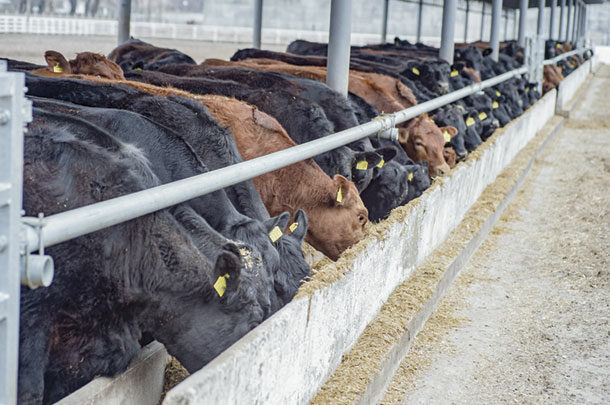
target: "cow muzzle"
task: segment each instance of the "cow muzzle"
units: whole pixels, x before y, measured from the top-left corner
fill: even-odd
[[[449,83],[447,82],[438,82],[437,85],[438,92],[441,94],[445,94],[448,93],[449,89]]]

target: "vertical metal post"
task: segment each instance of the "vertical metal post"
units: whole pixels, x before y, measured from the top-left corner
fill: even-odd
[[[566,0],[560,0],[560,12],[559,27],[559,31],[557,35],[557,40],[560,41],[562,40],[564,31],[565,15],[565,6]]]
[[[351,17],[352,4],[351,0],[332,0],[331,5],[330,27],[327,64],[327,73],[326,84],[333,89],[344,95],[347,95],[348,87],[350,55]]]
[[[542,36],[544,31],[544,11],[545,1],[543,0],[538,0],[538,11],[537,30],[537,34],[538,36]]]
[[[527,19],[528,0],[520,0],[520,8],[519,23],[518,44],[523,47],[525,46],[526,31]]]
[[[480,40],[483,41],[484,41],[484,35],[485,19],[486,3],[482,2],[481,20],[480,31]]]
[[[494,61],[498,61],[499,53],[500,26],[501,21],[502,5],[502,0],[492,0],[491,32],[490,39],[490,46],[492,50],[491,56]]]
[[[513,28],[512,39],[517,40],[518,34],[518,27],[517,10],[515,9],[514,8],[512,13],[513,15]]]
[[[564,39],[565,43],[569,41],[569,37],[571,22],[572,18],[571,13],[572,9],[571,4],[572,4],[572,0],[566,0],[567,4],[567,21],[565,34]]]
[[[557,0],[550,0],[551,5],[550,24],[550,28],[549,39],[553,39],[557,37],[555,35],[556,29],[556,25],[557,4]]]
[[[388,40],[386,38],[387,36],[388,14],[389,4],[389,0],[384,0],[383,12],[382,21],[382,25],[381,42],[384,43]]]
[[[467,42],[468,40],[468,29],[470,6],[470,0],[466,0],[465,22],[464,27],[464,42]]]
[[[119,9],[118,32],[118,45],[122,44],[128,40],[130,36],[130,27],[131,5],[131,0],[119,0]]]
[[[572,26],[571,36],[571,40],[575,45],[576,41],[576,29],[578,22],[578,17],[580,6],[578,2],[578,0],[574,0],[574,8],[573,6],[574,12]]]
[[[423,14],[423,0],[419,0],[418,13],[417,26],[416,39],[416,43],[420,43],[421,41],[422,22]]]
[[[263,0],[255,0],[254,9],[254,13],[253,36],[253,47],[259,49],[261,48],[262,24],[262,20]]]
[[[501,13],[503,14],[504,22],[503,39],[504,41],[508,40],[508,28],[509,14],[507,10],[505,10]]]
[[[31,120],[31,104],[24,97],[24,73],[6,73],[6,61],[0,61],[0,131],[0,404],[15,404],[17,400],[17,385],[19,338],[20,268],[20,222],[22,202],[23,145],[23,136],[24,124]]]
[[[457,6],[457,0],[444,0],[443,5],[442,30],[441,35],[441,42],[439,54],[440,59],[444,60],[451,64],[453,63],[454,51],[455,18]]]

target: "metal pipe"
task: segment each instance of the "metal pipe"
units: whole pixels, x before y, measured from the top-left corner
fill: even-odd
[[[444,60],[451,64],[453,63],[454,53],[455,22],[457,0],[444,0],[442,23],[441,41],[439,53],[439,58]]]
[[[558,0],[550,0],[551,5],[550,22],[550,28],[549,39],[553,39],[557,37],[555,35],[556,27],[557,1]]]
[[[497,62],[499,57],[499,51],[500,29],[501,18],[502,8],[502,0],[492,0],[492,14],[491,25],[490,46],[492,51],[491,56],[493,60]]]
[[[538,0],[538,11],[537,30],[537,34],[538,36],[542,36],[544,32],[544,11],[545,1],[543,0]]]
[[[543,61],[543,65],[548,65],[555,64],[561,60],[574,55],[581,54],[588,50],[588,48],[579,48],[581,49],[576,49],[572,51],[561,54],[553,58],[549,59]]]
[[[508,40],[508,27],[509,15],[507,10],[502,11],[504,22],[503,39],[504,41]]]
[[[464,42],[467,42],[468,40],[468,29],[470,5],[470,0],[466,0],[465,20],[464,29]]]
[[[262,28],[262,20],[263,0],[255,0],[254,7],[254,12],[253,35],[253,47],[259,49],[261,48]]]
[[[423,9],[423,0],[419,0],[418,13],[417,26],[416,39],[416,43],[420,43],[421,41],[421,36]]]
[[[518,34],[518,27],[517,10],[515,9],[512,10],[513,20],[513,28],[512,39],[517,40]]]
[[[527,16],[528,0],[520,0],[520,7],[519,24],[518,43],[521,47],[525,47],[526,30]]]
[[[118,45],[122,44],[128,40],[130,36],[130,27],[131,5],[131,0],[119,0],[119,8],[118,31]]]
[[[45,248],[50,246],[166,208],[281,168],[389,129],[396,125],[438,108],[527,72],[527,67],[521,67],[487,80],[473,84],[453,92],[392,114],[383,115],[367,123],[312,141],[264,156],[195,176],[127,195],[42,218]],[[39,244],[37,233],[29,231],[27,235],[28,252],[35,252]],[[31,227],[39,218],[24,218],[24,227]]]
[[[557,41],[561,41],[563,37],[565,18],[565,4],[566,0],[560,0],[560,13],[559,26],[559,30],[557,36]]]
[[[382,21],[382,25],[381,42],[384,43],[387,41],[387,32],[388,18],[389,0],[384,0],[383,11]]]
[[[578,1],[576,0],[574,2],[574,13],[572,27],[571,39],[572,43],[576,44],[576,34],[578,23],[580,9],[580,5]]]
[[[566,0],[567,4],[567,21],[565,34],[564,41],[567,42],[569,41],[569,35],[572,17],[571,15],[572,13],[572,8],[571,3],[572,5],[572,0]]]
[[[348,91],[348,81],[350,58],[351,15],[352,4],[351,0],[332,0],[331,5],[330,26],[327,65],[327,73],[326,84],[334,90],[346,96]]]
[[[484,41],[484,36],[485,18],[485,14],[486,4],[484,1],[482,4],[481,16],[480,35],[480,40],[483,41]]]

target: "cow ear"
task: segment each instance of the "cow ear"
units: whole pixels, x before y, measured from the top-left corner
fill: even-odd
[[[51,71],[59,73],[72,73],[72,69],[69,63],[61,53],[51,50],[46,51],[44,56],[47,63]]]
[[[340,206],[344,205],[352,199],[354,198],[353,193],[354,188],[352,182],[348,180],[343,176],[336,174],[333,179],[334,188],[331,195],[332,201],[335,206]]]
[[[377,167],[381,167],[386,163],[390,161],[396,156],[398,152],[397,148],[393,146],[388,146],[390,147],[379,148],[375,150],[376,153],[382,156],[382,160],[377,166]]]
[[[294,217],[294,221],[289,227],[290,235],[297,239],[302,243],[306,235],[308,227],[308,219],[306,213],[300,209],[296,211]]]
[[[288,224],[290,217],[290,212],[284,212],[278,216],[269,219],[264,221],[264,224],[269,237],[273,243],[275,242],[283,236],[283,232]]]
[[[421,67],[422,67],[420,63],[415,61],[411,61],[407,63],[407,69],[406,69],[401,73],[406,76],[410,79],[413,80],[418,80],[421,74]]]
[[[447,132],[451,139],[452,138],[458,134],[458,129],[452,126],[445,126],[439,128],[443,133],[444,137]],[[446,140],[448,139],[444,139],[447,141],[445,142],[450,142]]]
[[[492,53],[492,49],[491,48],[487,48],[481,52],[484,57],[490,55]]]
[[[461,72],[464,68],[465,67],[465,63],[463,62],[455,62],[451,67],[452,70],[456,70],[461,73]]]
[[[239,247],[234,243],[227,243],[222,247],[221,251],[216,260],[213,272],[214,276],[212,281],[214,289],[219,296],[222,297],[227,289],[232,290],[236,290],[238,286],[240,278],[240,272],[242,265],[242,261]]]
[[[352,170],[368,170],[379,164],[382,160],[382,156],[374,152],[355,152],[352,166]]]
[[[406,144],[408,140],[409,136],[409,132],[407,128],[398,128],[398,142],[402,145]]]

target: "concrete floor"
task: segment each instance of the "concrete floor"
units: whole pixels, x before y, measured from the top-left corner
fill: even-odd
[[[451,292],[444,298],[439,310],[446,316],[448,311],[456,321],[453,326],[444,327],[432,317],[400,368],[420,370],[395,377],[391,390],[404,392],[401,402],[409,404],[581,403],[610,404],[610,109],[608,101],[610,90],[610,68],[606,66],[600,70],[562,130],[538,159],[530,176],[492,233],[460,276]],[[385,396],[384,403],[397,403],[396,397]]]

